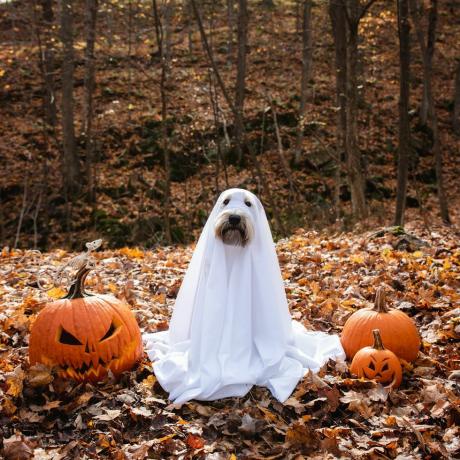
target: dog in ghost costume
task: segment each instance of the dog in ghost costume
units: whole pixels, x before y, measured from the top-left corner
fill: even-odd
[[[254,194],[242,189],[229,189],[220,195],[201,234],[176,300],[169,330],[144,336],[147,351],[154,364],[154,372],[160,384],[169,394],[171,400],[179,404],[193,399],[206,400],[243,396],[255,385],[266,386],[281,403],[288,398],[299,381],[309,369],[316,373],[328,359],[344,359],[345,355],[338,337],[320,332],[307,331],[301,324],[291,319],[274,244],[262,204]]]

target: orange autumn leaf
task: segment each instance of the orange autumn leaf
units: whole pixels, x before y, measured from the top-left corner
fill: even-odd
[[[131,248],[125,247],[119,250],[120,253],[130,258],[135,258],[137,259],[144,258],[144,252],[138,248]]]
[[[47,291],[48,296],[55,300],[63,298],[67,293],[68,292],[60,287],[54,287]]]
[[[186,439],[186,443],[190,448],[195,449],[199,449],[203,448],[205,444],[204,440],[200,437],[192,434],[189,434]]]

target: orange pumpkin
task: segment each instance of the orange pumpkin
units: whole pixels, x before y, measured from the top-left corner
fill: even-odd
[[[133,314],[127,304],[111,296],[103,295],[87,295],[84,290],[84,281],[90,269],[85,267],[77,272],[76,278],[66,297],[47,304],[38,316],[32,326],[29,344],[29,354],[30,364],[42,363],[51,367],[57,367],[59,376],[80,381],[99,381],[106,377],[109,369],[115,376],[130,368],[141,358],[143,352],[140,330]]]
[[[358,350],[364,347],[372,345],[373,341],[372,330],[379,329],[385,347],[393,352],[401,359],[411,362],[415,360],[418,354],[421,343],[419,334],[414,322],[408,315],[401,311],[396,309],[388,309],[386,305],[384,288],[380,287],[376,292],[374,308],[365,308],[357,311],[350,316],[344,325],[341,336],[342,345],[348,358],[352,359]]]
[[[384,348],[380,334],[378,329],[372,331],[374,338],[374,345],[363,348],[356,353],[350,367],[350,372],[357,377],[371,379],[383,384],[387,383],[389,387],[399,387],[402,380],[402,370],[400,362],[397,356],[391,351]]]

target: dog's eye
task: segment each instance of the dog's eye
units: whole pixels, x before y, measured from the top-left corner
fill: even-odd
[[[252,205],[250,201],[246,200],[245,202],[246,206],[251,207]]]
[[[229,203],[230,199],[226,198],[223,202],[224,205],[227,205]]]

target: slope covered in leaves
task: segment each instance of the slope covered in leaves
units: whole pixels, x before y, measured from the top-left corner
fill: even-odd
[[[36,236],[39,247],[78,247],[79,241],[104,236],[111,247],[164,243],[163,220],[164,178],[161,133],[160,67],[150,2],[101,2],[98,20],[96,51],[95,130],[97,205],[91,206],[81,199],[72,209],[72,219],[62,196],[62,138],[59,126],[55,137],[46,133],[43,124],[43,87],[35,29],[39,10],[23,9],[19,1],[0,6],[0,75],[2,124],[0,128],[0,166],[9,173],[0,177],[0,237],[13,247],[23,204],[25,212],[18,247],[31,248]],[[308,92],[301,164],[288,173],[280,156],[292,159],[295,144],[301,70],[302,42],[297,1],[276,2],[276,8],[265,8],[258,2],[249,2],[250,19],[245,110],[247,136],[257,154],[287,232],[298,227],[322,228],[334,222],[338,208],[348,220],[350,193],[343,169],[339,203],[335,202],[336,107],[334,53],[327,2],[313,2],[313,53],[312,76]],[[192,242],[219,191],[231,186],[242,186],[260,194],[264,190],[250,165],[234,165],[233,116],[218,89],[216,97],[222,109],[220,129],[216,129],[212,106],[209,62],[203,51],[195,19],[178,2],[172,25],[172,63],[168,89],[168,143],[172,163],[171,210],[173,237],[176,242]],[[395,2],[375,2],[361,22],[359,145],[366,163],[367,191],[371,213],[387,225],[393,214],[398,128],[399,58]],[[446,173],[446,190],[451,205],[452,221],[459,222],[458,163],[459,140],[451,130],[455,59],[460,55],[458,18],[451,0],[440,0],[433,81]],[[420,126],[417,114],[423,87],[421,59],[415,36],[412,41],[411,122],[414,152],[410,175],[408,206],[436,214],[438,208],[430,129]],[[232,98],[236,71],[236,42],[229,56],[226,3],[204,2],[202,13],[220,73]],[[76,44],[75,124],[82,167],[84,162],[85,138],[83,130],[84,22],[82,13],[76,4]],[[61,94],[61,70],[59,64],[54,76],[58,106]],[[57,62],[63,57],[56,23],[54,40]],[[129,14],[133,14],[132,29],[128,28]],[[276,133],[274,111],[277,117],[279,138]],[[219,148],[224,161],[218,162]],[[294,184],[291,192],[288,175]]]
[[[376,288],[384,285],[391,305],[404,311],[414,318],[422,337],[422,353],[413,365],[405,364],[403,386],[391,392],[372,382],[352,378],[343,364],[331,363],[317,376],[307,375],[284,405],[273,399],[267,390],[255,387],[244,399],[231,398],[208,403],[191,402],[179,407],[171,405],[152,372],[152,365],[146,358],[130,373],[126,373],[120,380],[94,385],[63,381],[45,367],[29,367],[27,357],[29,329],[44,303],[62,295],[62,286],[45,291],[38,290],[37,279],[43,284],[75,255],[61,250],[43,254],[4,249],[1,255],[0,298],[1,349],[0,353],[0,432],[3,439],[3,456],[7,459],[88,459],[201,458],[211,459],[276,458],[332,458],[342,456],[349,458],[452,458],[460,455],[459,408],[460,357],[458,346],[460,335],[460,252],[457,235],[444,229],[427,231],[417,227],[404,235],[397,229],[384,229],[362,235],[346,234],[331,236],[302,231],[276,244],[292,316],[312,329],[339,333],[347,317],[356,309],[371,305]],[[111,293],[129,301],[143,331],[155,331],[167,328],[172,306],[194,247],[177,247],[148,251],[132,248],[97,253],[97,267],[88,280],[89,291]]]

